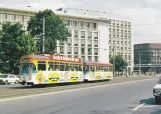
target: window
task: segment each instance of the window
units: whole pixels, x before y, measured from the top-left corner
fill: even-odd
[[[88,54],[91,55],[92,53],[92,48],[88,48]]]
[[[5,16],[7,15],[4,14],[0,14],[0,22],[5,22],[6,18]]]
[[[69,64],[65,63],[64,66],[65,64],[65,71],[69,71]]]
[[[74,38],[78,38],[78,30],[74,30]]]
[[[85,31],[81,31],[81,38],[85,38]]]
[[[7,21],[14,22],[15,18],[14,15],[12,15],[8,14],[7,17]]]
[[[70,20],[65,20],[65,24],[69,26],[70,26]]]
[[[88,45],[91,45],[92,47],[92,40],[88,40]]]
[[[79,40],[78,39],[74,39],[74,46],[78,46]]]
[[[98,41],[96,40],[94,40],[94,43],[95,47],[98,47]]]
[[[85,22],[85,28],[90,28],[90,23],[89,22]]]
[[[74,71],[74,69],[75,69],[73,64],[70,64],[70,71]]]
[[[64,47],[62,45],[60,48],[60,53],[63,54],[64,52]]]
[[[81,58],[84,62],[85,60],[85,56],[81,56]]]
[[[83,22],[79,22],[79,28],[82,29],[83,29]]]
[[[45,71],[46,71],[46,63],[41,61],[39,61],[38,64],[38,70]]]
[[[74,47],[74,54],[78,54],[78,47]]]
[[[92,23],[92,26],[91,27],[95,29],[97,28],[97,24],[96,23]]]
[[[68,54],[71,54],[72,50],[72,48],[70,47],[68,47]]]
[[[94,50],[94,54],[97,55],[98,55],[98,49],[96,47]]]
[[[67,42],[69,43],[72,43],[72,39],[70,38],[69,37]]]
[[[97,62],[98,62],[98,57],[94,57],[94,61]]]
[[[83,39],[81,39],[81,44],[85,46],[85,40]]]
[[[65,70],[65,66],[64,63],[60,63],[60,71],[64,71]]]
[[[88,38],[91,39],[92,37],[92,32],[88,32]]]
[[[16,19],[17,21],[22,22],[23,20],[23,16],[17,16]]]
[[[92,61],[92,57],[90,56],[88,56],[88,61],[92,62],[90,61]]]
[[[72,27],[75,28],[77,27],[77,21],[72,21]]]
[[[84,54],[85,54],[85,48],[81,48],[81,53]]]
[[[75,65],[75,71],[79,71],[79,65]]]
[[[98,39],[98,32],[94,32],[94,39]]]
[[[83,66],[81,65],[79,65],[79,71],[82,71],[83,69],[82,70]]]

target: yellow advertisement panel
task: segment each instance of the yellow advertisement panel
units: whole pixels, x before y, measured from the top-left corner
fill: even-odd
[[[111,72],[107,72],[106,75],[107,79],[112,79],[112,73]]]
[[[61,73],[57,72],[51,72],[48,76],[48,83],[50,84],[55,83],[59,83],[60,81]]]
[[[96,72],[96,80],[101,80],[102,76],[101,77],[101,72]]]
[[[70,82],[78,82],[79,78],[79,73],[75,72],[71,73],[70,74]]]

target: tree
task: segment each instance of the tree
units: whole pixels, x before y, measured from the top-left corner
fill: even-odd
[[[2,25],[2,30],[0,32],[0,43],[1,41],[0,55],[1,65],[3,65],[1,70],[6,73],[10,73],[13,72],[15,73],[18,68],[19,64],[19,61],[21,56],[30,54],[34,53],[36,49],[35,45],[35,41],[33,37],[29,34],[25,34],[23,30],[22,29],[22,25],[18,23],[16,24],[12,24],[8,22],[8,23]]]
[[[28,23],[28,30],[34,38],[37,35],[41,35],[40,39],[41,41],[41,45],[43,40],[42,41],[43,25],[43,17],[45,20],[45,40],[44,38],[45,46],[45,53],[54,53],[54,51],[57,45],[57,40],[62,41],[60,42],[65,41],[68,39],[66,38],[70,36],[70,33],[63,21],[60,17],[55,14],[54,13],[52,10],[46,10],[42,11],[38,11],[40,12],[38,13],[33,17],[31,19]]]
[[[122,55],[117,55],[110,58],[110,63],[113,64],[114,64],[113,61],[114,63],[114,58],[115,60],[115,71],[119,72],[123,72],[124,69],[126,69],[128,64],[127,63],[125,60],[126,59],[123,59]]]

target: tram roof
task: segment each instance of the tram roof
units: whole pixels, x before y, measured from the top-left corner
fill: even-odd
[[[71,62],[78,63],[82,63],[82,60],[79,58],[75,58],[63,56],[53,55],[29,55],[21,57],[21,59],[32,59],[45,60],[50,60],[64,62]]]
[[[112,66],[112,64],[108,63],[95,62],[86,62],[88,61],[84,62],[84,64],[90,65],[101,66]]]

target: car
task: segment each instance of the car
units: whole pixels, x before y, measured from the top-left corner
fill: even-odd
[[[18,84],[19,83],[19,79],[16,75],[12,74],[2,74],[4,75],[0,75],[0,83],[7,84],[13,83]]]
[[[161,76],[158,80],[157,85],[156,84],[153,88],[153,94],[155,98],[156,104],[161,103]]]

